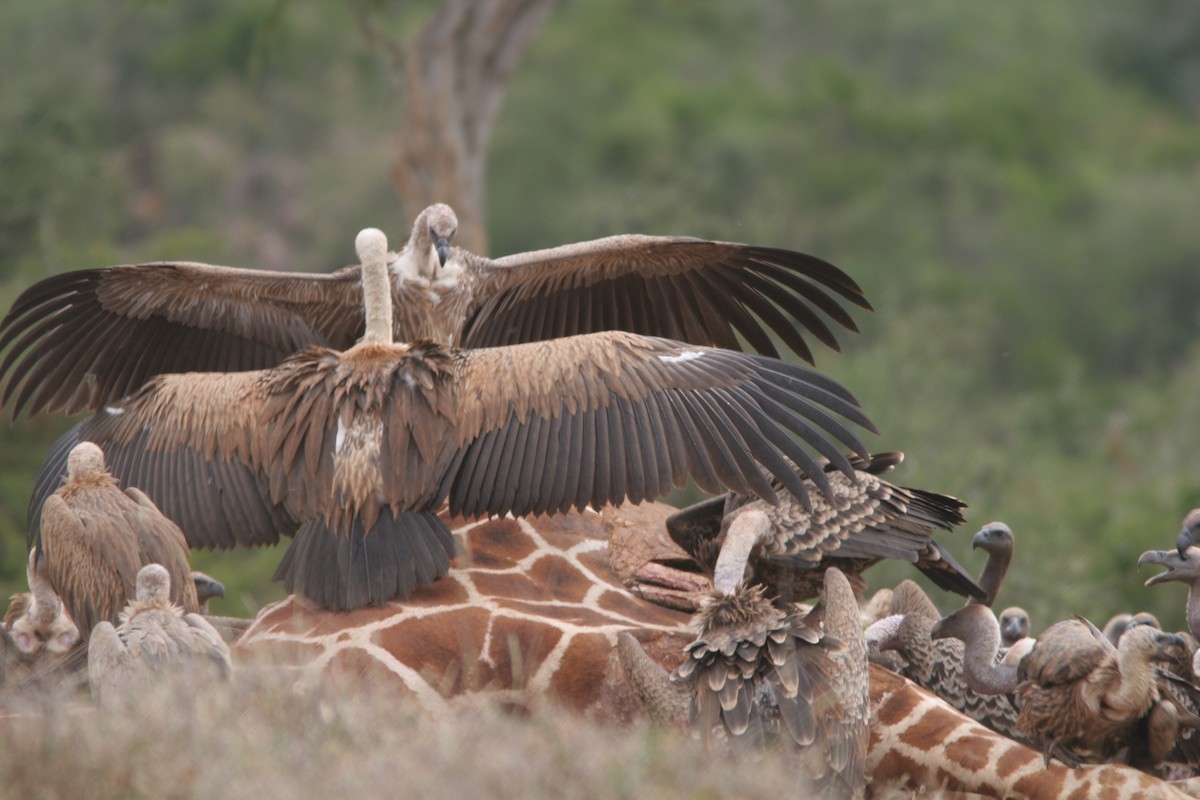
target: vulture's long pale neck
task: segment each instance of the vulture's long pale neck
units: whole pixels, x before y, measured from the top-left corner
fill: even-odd
[[[356,251],[362,267],[366,330],[362,341],[389,344],[393,342],[393,319],[392,296],[387,267],[387,238],[383,232],[375,228],[361,230],[355,241]]]
[[[1189,585],[1186,609],[1188,628],[1193,637],[1200,638],[1200,574],[1192,579]]]
[[[1015,689],[1017,681],[1017,670],[1015,666],[994,664],[1001,637],[1000,628],[994,617],[989,613],[980,617],[979,623],[972,630],[970,642],[964,642],[963,667],[970,687],[977,692],[984,694],[997,694],[1009,692]]]
[[[742,579],[752,551],[756,544],[764,539],[770,530],[770,521],[764,511],[752,508],[746,508],[739,511],[730,524],[721,547],[714,569],[713,584],[716,589],[727,594],[733,591]]]

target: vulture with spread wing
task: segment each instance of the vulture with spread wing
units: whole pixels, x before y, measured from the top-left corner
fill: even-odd
[[[852,475],[843,447],[867,452],[842,419],[873,430],[849,391],[811,369],[763,357],[620,332],[595,333],[502,347],[459,349],[429,339],[393,344],[392,295],[383,233],[369,228],[356,242],[364,268],[365,337],[346,351],[309,347],[269,370],[159,375],[127,399],[112,402],[61,438],[39,476],[31,512],[58,481],[66,452],[79,440],[99,443],[121,483],[140,487],[182,528],[193,548],[274,543],[282,535],[296,536],[277,573],[287,589],[333,609],[353,608],[403,596],[447,573],[454,542],[437,513],[447,500],[451,514],[467,516],[543,513],[654,498],[691,477],[706,491],[730,490],[775,501],[780,487],[801,498],[811,489],[831,492],[830,476],[809,448]]]
[[[621,330],[728,349],[740,349],[738,335],[762,355],[779,355],[772,335],[802,359],[813,361],[801,329],[833,348],[838,347],[831,325],[858,330],[840,301],[871,309],[858,285],[841,270],[817,258],[789,250],[680,237],[624,235],[491,259],[450,246],[458,221],[450,207],[437,203],[418,215],[405,248],[387,256],[388,288],[396,310],[391,334],[402,343],[428,338],[445,347],[492,347],[600,331]],[[201,371],[225,372],[271,368],[308,345],[346,351],[363,332],[362,269],[358,265],[329,274],[272,272],[190,263],[147,263],[65,273],[39,281],[17,299],[0,327],[0,404],[30,413],[95,411],[135,391],[156,374]]]

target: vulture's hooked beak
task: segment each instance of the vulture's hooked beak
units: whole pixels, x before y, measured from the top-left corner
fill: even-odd
[[[435,248],[438,255],[440,266],[444,266],[448,258],[450,243],[448,237],[443,237],[436,240],[435,244]]]
[[[1139,569],[1147,564],[1154,564],[1165,567],[1166,571],[1154,575],[1145,581],[1144,585],[1148,587],[1156,584],[1173,580],[1187,564],[1186,559],[1174,552],[1161,550],[1151,550],[1143,553],[1138,560]]]

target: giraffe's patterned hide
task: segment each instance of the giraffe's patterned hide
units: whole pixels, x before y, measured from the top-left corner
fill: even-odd
[[[942,790],[974,796],[1039,800],[1138,800],[1145,798],[1184,798],[1192,796],[1181,788],[1125,765],[1093,765],[1072,769],[1055,760],[1047,767],[1040,753],[984,727],[910,681],[872,663],[871,676],[872,722],[867,762],[873,797],[893,797],[905,789]]]
[[[602,516],[590,513],[528,519],[503,518],[461,525],[454,531],[460,551],[448,576],[418,590],[407,600],[345,612],[322,611],[292,597],[264,609],[236,646],[239,656],[294,669],[310,680],[328,671],[348,673],[401,689],[434,714],[448,711],[450,698],[472,692],[522,690],[615,720],[629,720],[638,713],[638,705],[625,683],[613,650],[618,632],[632,631],[651,655],[670,669],[682,660],[683,648],[692,638],[686,614],[646,602],[629,594],[610,566]]]

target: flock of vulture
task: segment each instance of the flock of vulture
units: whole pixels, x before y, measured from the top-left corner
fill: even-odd
[[[963,502],[946,495],[894,485],[883,477],[903,456],[869,451],[857,432],[875,430],[851,392],[812,368],[780,359],[780,349],[812,363],[804,333],[837,350],[834,327],[857,330],[845,304],[871,309],[857,284],[834,265],[794,251],[679,237],[619,236],[491,260],[452,246],[458,220],[447,205],[425,208],[398,254],[378,229],[363,230],[355,242],[360,265],[328,274],[292,274],[183,263],[151,263],[71,272],[44,279],[20,295],[0,326],[0,402],[13,413],[91,412],[55,444],[37,478],[29,515],[29,594],[15,596],[4,621],[5,645],[29,660],[45,652],[86,656],[91,689],[102,701],[151,671],[184,661],[219,676],[230,670],[229,649],[201,609],[218,584],[188,569],[188,549],[251,546],[292,538],[274,576],[290,591],[334,612],[401,599],[448,573],[455,543],[438,512],[468,517],[551,513],[653,499],[690,480],[715,497],[672,516],[668,532],[712,578],[713,592],[698,609],[699,635],[673,679],[689,687],[692,715],[706,736],[813,740],[822,719],[813,706],[832,701],[861,732],[825,755],[827,763],[851,768],[862,760],[868,697],[849,682],[850,642],[863,638],[872,657],[915,680],[989,726],[1070,764],[1114,760],[1173,775],[1200,767],[1200,696],[1192,665],[1200,623],[1200,510],[1188,516],[1175,550],[1146,552],[1140,561],[1168,568],[1147,582],[1187,581],[1189,634],[1163,633],[1152,619],[1135,618],[1102,631],[1080,618],[1054,623],[1033,640],[1025,612],[990,610],[1013,552],[1013,532],[995,522],[974,537],[989,559],[977,581],[932,536],[963,524]],[[846,613],[863,599],[862,571],[885,557],[912,562],[938,587],[968,599],[947,618],[911,580]]]

